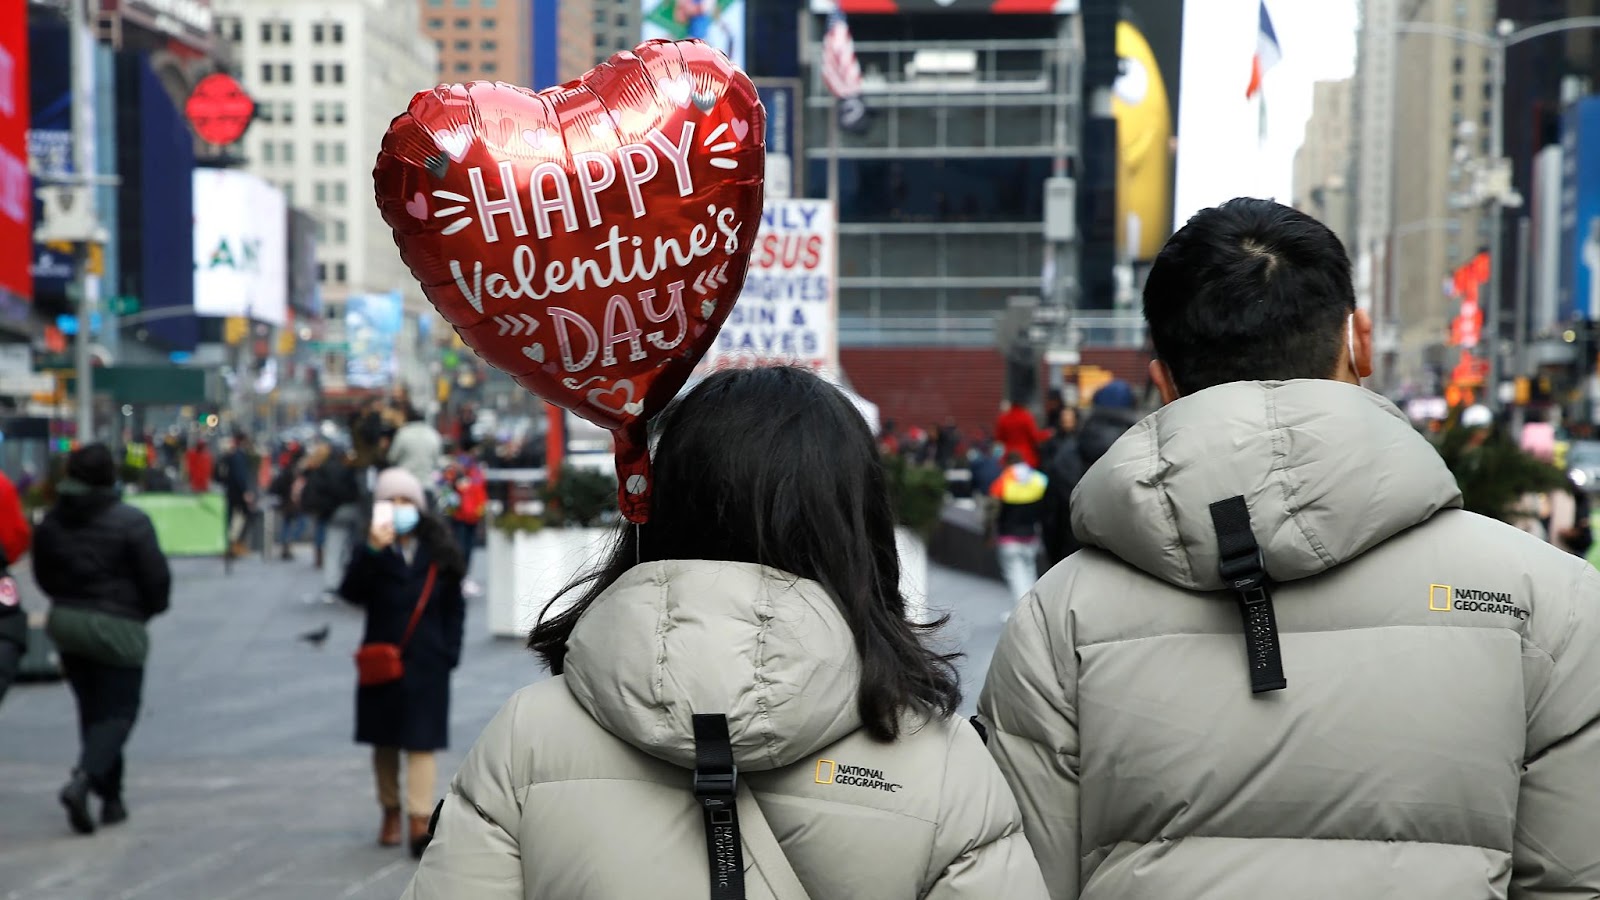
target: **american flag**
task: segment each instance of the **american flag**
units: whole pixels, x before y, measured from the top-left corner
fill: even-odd
[[[828,16],[828,25],[822,43],[822,79],[829,90],[837,99],[844,100],[858,97],[862,90],[862,76],[845,15],[836,8]]]

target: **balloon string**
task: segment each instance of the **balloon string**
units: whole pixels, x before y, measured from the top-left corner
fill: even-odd
[[[636,567],[642,564],[642,529],[639,523],[631,523],[633,529],[635,534],[635,565]]]

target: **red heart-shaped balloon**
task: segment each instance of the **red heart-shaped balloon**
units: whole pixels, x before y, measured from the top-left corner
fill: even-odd
[[[498,82],[446,85],[418,94],[388,129],[374,171],[377,202],[404,259],[432,303],[480,356],[533,393],[615,432],[621,510],[631,521],[645,521],[650,487],[645,422],[672,399],[712,342],[740,292],[762,209],[765,116],[752,82],[718,51],[698,41],[651,41],[611,58],[578,81],[537,93]]]

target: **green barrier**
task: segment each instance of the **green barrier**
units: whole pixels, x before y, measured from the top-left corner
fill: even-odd
[[[125,497],[127,503],[145,512],[152,519],[162,551],[170,556],[220,556],[225,550],[225,499],[219,494],[144,493]]]

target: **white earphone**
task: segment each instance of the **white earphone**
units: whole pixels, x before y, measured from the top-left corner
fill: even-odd
[[[1347,344],[1351,365],[1351,371],[1359,383],[1361,377],[1354,347],[1354,316],[1352,312],[1347,318]]]

